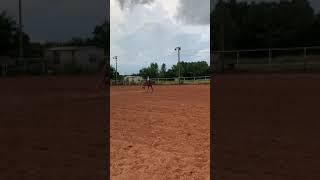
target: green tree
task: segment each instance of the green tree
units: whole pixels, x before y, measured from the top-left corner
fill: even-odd
[[[150,66],[146,67],[147,68],[143,68],[139,71],[139,75],[145,78],[149,76],[151,78],[158,78],[159,76],[159,68],[157,63],[151,63]]]
[[[159,73],[159,77],[163,78],[164,77],[166,76],[166,65],[164,62],[161,66],[161,68]]]
[[[94,29],[93,33],[93,37],[91,43],[98,47],[104,48],[106,50],[110,48],[109,42],[110,38],[110,28],[109,30],[110,25],[107,21],[101,24],[102,25],[97,25]]]
[[[143,78],[147,78],[145,77],[150,76],[149,71],[149,69],[147,68],[143,68],[139,70],[139,75],[143,77]]]
[[[174,66],[176,66],[175,64],[172,68],[168,69],[165,75],[166,78],[170,78],[177,77],[177,76],[176,73],[177,75],[176,69],[178,69]]]
[[[118,81],[120,79],[120,75],[118,71],[117,73],[115,69],[113,66],[110,66],[110,71],[111,79],[115,80],[116,78],[116,74],[118,78]]]
[[[155,78],[159,77],[159,68],[157,63],[151,63],[150,68],[150,74],[151,72],[150,77]]]
[[[205,76],[209,76],[210,74],[210,68],[207,63],[206,61],[190,62],[186,62],[182,61],[180,62],[181,68],[181,75],[182,77],[186,77]],[[170,78],[179,76],[179,64],[175,64],[177,65],[173,65],[170,69],[167,70],[166,75],[165,77]]]
[[[17,57],[19,54],[19,32],[15,20],[7,15],[5,11],[0,13],[0,56],[6,56]],[[28,35],[27,34],[23,32],[23,40],[24,54],[26,57],[30,57],[34,54],[31,53],[33,48],[30,43],[30,39]]]
[[[16,33],[17,35],[16,23],[13,19],[6,14],[6,12],[1,12],[0,15],[0,56],[11,56],[15,53],[16,49],[15,44],[16,46]]]
[[[213,46],[214,50],[220,50],[224,48],[225,50],[236,49],[250,49],[276,47],[288,47],[295,46],[316,45],[316,41],[312,41],[312,37],[316,33],[310,34],[310,33],[316,18],[308,0],[299,0],[272,2],[257,2],[251,1],[251,3],[232,0],[228,1],[219,0],[216,5],[211,17],[211,29],[213,36]]]

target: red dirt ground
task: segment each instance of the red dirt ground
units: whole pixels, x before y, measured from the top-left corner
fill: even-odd
[[[320,98],[320,74],[289,74],[277,75],[268,74],[260,75],[232,75],[218,76],[214,83],[212,107],[214,111],[216,130],[216,155],[217,178],[225,180],[243,179],[247,180],[320,179],[320,143],[318,143],[320,126],[319,116]],[[0,179],[48,180],[65,179],[73,180],[88,179],[103,179],[105,171],[104,166],[105,155],[103,127],[103,106],[102,95],[97,86],[99,79],[95,77],[43,77],[41,78],[0,78]],[[209,179],[209,86],[200,85],[198,86],[156,86],[153,94],[144,93],[139,87],[111,88],[111,174],[113,179]]]
[[[20,179],[29,180],[51,180],[64,179],[73,180],[104,179],[105,169],[105,154],[103,120],[103,109],[102,92],[98,90],[97,84],[99,82],[97,77],[21,77],[17,78],[0,78],[0,142],[1,146],[0,151],[0,179],[13,180]]]
[[[320,144],[319,140],[320,136],[320,118],[319,113],[320,109],[320,74],[289,73],[287,74],[265,74],[221,75],[217,76],[212,91],[213,104],[211,104],[215,115],[216,135],[216,155],[217,179],[230,180],[287,180],[309,180],[320,179]]]
[[[181,86],[154,86],[154,93],[147,93],[140,87],[111,87],[111,179],[118,180],[133,179],[131,180],[150,179],[158,180],[183,179],[193,179],[204,180],[209,179],[210,175],[209,165],[210,163],[209,157],[210,139],[209,129],[210,119],[210,85],[185,85]]]

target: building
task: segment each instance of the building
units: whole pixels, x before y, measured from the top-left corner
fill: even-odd
[[[140,84],[144,81],[143,77],[139,76],[125,76],[124,79],[124,83],[128,85],[136,85]]]
[[[45,51],[45,58],[47,62],[49,71],[50,70],[54,70],[53,71],[57,70],[62,71],[67,71],[69,67],[75,67],[83,71],[97,71],[100,69],[104,62],[104,49],[92,46],[81,47],[71,46],[69,47],[58,47],[50,48]]]

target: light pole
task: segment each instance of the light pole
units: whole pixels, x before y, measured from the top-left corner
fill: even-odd
[[[117,62],[118,56],[115,56],[112,58],[116,60],[116,85],[118,85],[117,78]]]
[[[21,62],[23,59],[23,26],[22,22],[23,24],[22,17],[22,0],[19,0],[19,58]],[[24,62],[24,70],[26,70],[26,62]]]
[[[178,51],[178,66],[179,72],[178,77],[179,75],[178,79],[179,83],[180,86],[181,71],[181,69],[180,65],[181,67],[180,62],[180,53],[181,47],[177,47],[176,46],[175,51]]]
[[[222,65],[221,63],[222,72],[223,74],[225,67],[224,69],[225,63],[225,56],[224,58],[225,54],[224,55],[225,51],[224,53],[225,49],[225,20],[226,16],[225,18],[226,13],[225,6],[223,3],[222,10],[222,20],[220,28],[221,36],[221,48],[222,52],[221,61]]]

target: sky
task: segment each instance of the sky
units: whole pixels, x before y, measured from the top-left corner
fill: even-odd
[[[32,41],[44,42],[47,41],[64,41],[69,40],[73,37],[90,37],[95,26],[102,23],[106,18],[106,7],[109,2],[112,10],[110,11],[111,19],[111,55],[119,57],[119,69],[120,73],[125,74],[137,73],[140,68],[146,66],[152,62],[165,63],[169,67],[177,62],[177,53],[173,50],[177,46],[181,46],[181,60],[188,61],[205,59],[208,63],[210,29],[209,31],[209,20],[210,0],[92,0],[22,0],[23,4],[24,26],[24,31],[29,34]],[[0,0],[0,11],[5,10],[11,16],[17,19],[18,9],[18,0]],[[312,6],[319,12],[320,7],[320,0],[310,0]],[[273,1],[271,0],[253,0],[256,1]],[[112,65],[115,65],[114,59],[111,60]],[[213,3],[218,0],[211,0]]]
[[[44,42],[47,41],[65,41],[70,39],[75,36],[87,37],[91,36],[95,26],[102,23],[106,18],[106,8],[108,0],[33,0],[22,0],[23,10],[23,17],[24,31],[29,34],[32,41]],[[18,20],[18,0],[0,0],[0,11],[5,10],[8,15]]]
[[[122,74],[127,74],[138,73],[141,68],[148,66],[151,62],[156,62],[160,67],[163,62],[168,68],[177,63],[178,59],[177,53],[174,49],[179,46],[181,49],[181,61],[198,61],[203,60],[209,63],[210,31],[210,1],[208,0],[117,0],[110,0],[110,12],[111,48],[110,50],[111,56],[118,56],[118,71]],[[115,67],[115,60],[111,59],[111,64]]]

